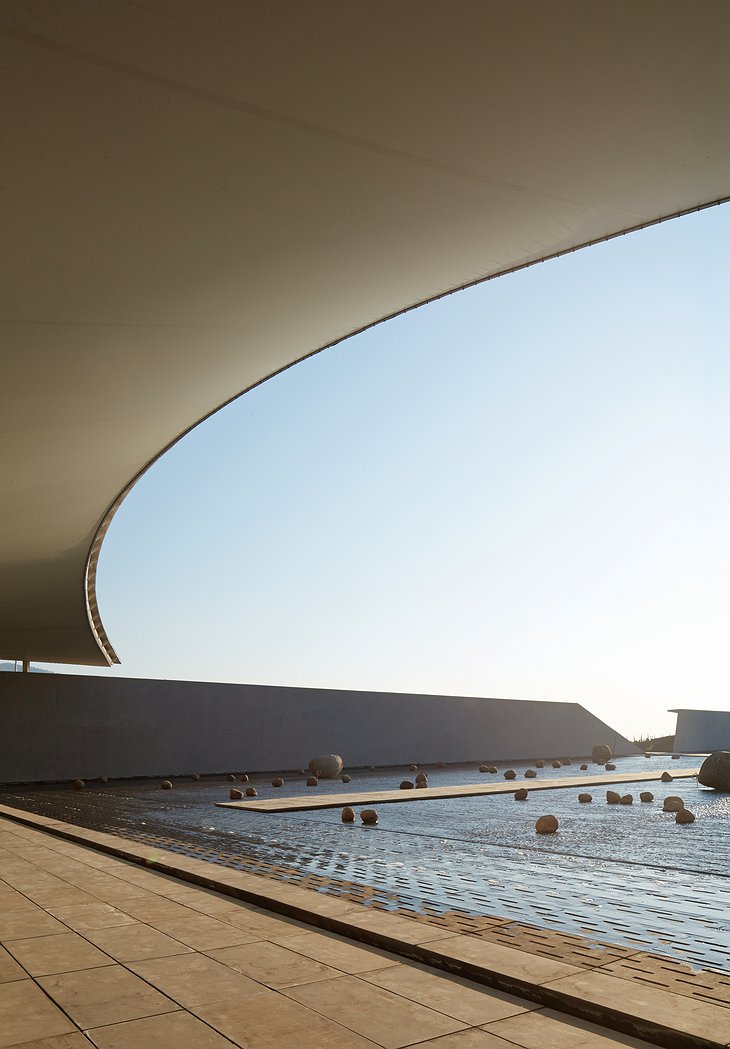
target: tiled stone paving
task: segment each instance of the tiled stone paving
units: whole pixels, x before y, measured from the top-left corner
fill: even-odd
[[[269,1049],[294,1043],[300,1049],[395,1049],[415,1044],[441,1049],[606,1049],[618,1045],[637,1049],[650,1043],[547,1007],[559,1001],[574,1003],[576,1010],[650,1036],[654,1045],[725,1047],[730,1039],[730,1007],[695,997],[697,987],[682,987],[677,973],[674,989],[637,987],[636,976],[652,979],[654,961],[641,954],[600,953],[581,960],[577,943],[570,963],[444,927],[440,928],[256,876],[217,869],[203,862],[160,853],[157,863],[178,864],[181,877],[222,876],[233,889],[270,893],[271,902],[292,904],[300,914],[350,930],[352,935],[397,946],[398,953],[343,938],[291,917],[282,916],[55,836],[66,833],[142,860],[146,851],[134,843],[48,820],[42,821],[31,827],[0,817],[0,1048],[77,1049],[95,1044],[99,1049]],[[538,1001],[498,990],[403,959],[403,952],[452,970],[484,974],[531,989]]]

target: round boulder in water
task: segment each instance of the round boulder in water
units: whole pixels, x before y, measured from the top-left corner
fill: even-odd
[[[524,774],[524,778],[536,778],[537,776],[537,772],[533,769],[527,769]]]
[[[669,796],[664,799],[663,806],[663,811],[668,812],[678,812],[684,808],[684,803],[681,797],[677,796]]]
[[[504,778],[507,780],[512,780],[516,779],[516,774],[515,770],[509,769],[504,772]]]
[[[562,762],[556,759],[551,762],[553,768],[558,768],[562,767]]]
[[[244,796],[242,791],[236,788],[230,788],[229,794],[230,800],[234,801],[241,800]]]
[[[521,801],[523,800],[527,800],[528,796],[528,791],[524,788],[519,788],[514,795],[515,800]]]
[[[312,787],[317,786],[319,781],[316,776],[310,776],[306,781],[306,785]]]
[[[248,797],[256,797],[257,793],[256,789],[252,786],[248,786],[245,790],[245,795]]]
[[[544,767],[544,759],[540,759],[535,762],[535,764],[536,768],[541,769]]]
[[[619,804],[621,801],[621,796],[616,792],[609,789],[606,793],[607,804]]]
[[[160,783],[160,789],[167,790],[171,790],[173,785],[171,781],[166,779]]]
[[[372,809],[363,809],[360,815],[362,823],[366,825],[376,825],[378,821],[378,815],[376,810]]]
[[[730,751],[716,751],[709,755],[702,764],[697,779],[700,784],[722,792],[730,791]]]
[[[593,762],[599,764],[605,764],[610,761],[613,755],[610,747],[606,744],[597,744],[592,747],[591,755]]]
[[[349,806],[342,808],[341,819],[343,823],[350,823],[354,822],[355,818],[355,814],[354,810]]]
[[[687,824],[692,823],[696,820],[694,814],[688,810],[683,808],[677,812],[675,819],[676,824]]]
[[[613,771],[616,769],[616,765],[610,762],[607,762],[605,766],[606,770],[609,771]]]
[[[327,754],[312,758],[308,764],[309,770],[320,778],[336,778],[341,774],[343,767],[343,761],[342,757],[336,754]]]
[[[620,797],[620,804],[625,805],[629,805],[633,804],[633,795],[629,794]]]
[[[540,816],[535,825],[535,829],[538,834],[550,834],[554,833],[558,830],[559,824],[558,819],[552,814]]]
[[[660,777],[662,782],[668,783],[673,781],[673,777],[665,770]]]
[[[414,789],[414,783],[409,780],[405,780],[400,782],[400,790]]]
[[[578,796],[578,801],[582,803],[587,803],[592,802],[592,795],[589,793],[580,793]]]
[[[277,777],[272,780],[272,786],[278,788],[282,787],[284,785],[284,781],[281,777]]]
[[[642,791],[639,796],[640,796],[640,801],[644,803],[651,802],[654,800],[654,794],[648,791]]]
[[[71,784],[73,788],[77,790],[81,790],[85,788],[85,782],[81,779],[74,779]]]
[[[343,774],[340,778],[342,783],[349,783],[351,782],[351,778],[348,774]]]

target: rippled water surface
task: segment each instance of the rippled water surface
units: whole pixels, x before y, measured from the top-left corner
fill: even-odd
[[[703,788],[693,779],[619,785],[614,789],[635,796],[632,806],[607,806],[604,786],[533,791],[526,802],[516,802],[511,794],[419,801],[378,806],[380,818],[376,828],[341,824],[339,808],[278,814],[216,808],[215,801],[227,800],[229,787],[222,776],[195,781],[176,780],[173,792],[160,792],[158,781],[122,781],[90,784],[80,793],[63,786],[2,788],[3,802],[73,822],[134,837],[174,839],[180,848],[235,867],[246,856],[290,869],[293,878],[312,873],[337,881],[362,883],[396,896],[405,906],[499,916],[681,958],[696,966],[725,970],[730,951],[730,797]],[[285,775],[285,787],[273,789],[270,776],[251,776],[260,798],[391,789],[413,773],[399,770],[353,771],[351,785],[322,781],[317,788],[307,788],[302,777]],[[428,770],[431,786],[503,781],[503,765],[498,776],[483,775],[473,765]],[[674,762],[665,757],[616,759],[618,773],[696,767],[702,760],[693,757]],[[662,799],[677,794],[697,817],[695,824],[678,827],[672,814],[662,812]],[[593,765],[583,774],[575,762],[568,767],[540,769],[538,778],[574,778],[602,771]],[[561,829],[552,837],[536,836],[535,819],[548,811],[558,817]],[[594,794],[592,804],[578,804],[577,795],[583,788]],[[639,803],[640,790],[652,790],[654,803]],[[520,778],[527,765],[512,765]]]

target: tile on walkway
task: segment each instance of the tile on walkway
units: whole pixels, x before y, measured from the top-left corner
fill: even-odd
[[[249,932],[210,916],[199,914],[193,914],[187,917],[152,922],[155,929],[197,951],[205,951],[253,942],[260,938],[258,934]]]
[[[33,910],[14,911],[7,913],[0,913],[0,941],[13,940],[29,937],[50,935],[56,933],[63,933],[67,931],[63,924],[40,908],[33,906]]]
[[[243,1049],[283,1049],[290,1046],[296,1049],[381,1049],[378,1044],[272,991],[238,1001],[221,1002],[196,1008],[194,1013]]]
[[[532,1013],[525,1013],[487,1025],[486,1030],[505,1039],[508,1043],[527,1049],[616,1049],[621,1046],[630,1049],[651,1049],[650,1044],[637,1038],[617,1032],[609,1032],[594,1024],[550,1010],[539,1010]]]
[[[117,908],[136,920],[150,924],[195,916],[196,912],[181,904],[169,899],[157,895],[146,898],[126,898],[117,903]]]
[[[210,957],[196,953],[184,956],[178,956],[131,963],[129,967],[145,980],[185,1008],[190,1009],[196,1006],[261,993],[265,988],[258,982]]]
[[[27,973],[8,952],[5,948],[0,946],[0,985],[6,983],[14,982],[20,980],[27,979]]]
[[[119,964],[106,967],[38,978],[38,983],[47,993],[73,1020],[80,1028],[86,1029],[176,1010],[178,1005]]]
[[[179,1012],[135,1020],[93,1029],[87,1032],[97,1049],[233,1049],[233,1044],[204,1023],[187,1013]]]
[[[408,962],[389,968],[361,974],[361,979],[413,1001],[427,1006],[472,1026],[477,1026],[518,1014],[538,1009],[536,1003],[485,987],[481,987],[459,977],[436,972],[428,967]]]
[[[47,910],[70,928],[79,932],[85,932],[89,930],[108,928],[118,926],[135,924],[135,919],[122,911],[110,905],[96,901],[92,904],[68,906],[50,906]]]
[[[334,934],[316,931],[302,932],[285,932],[280,936],[271,937],[272,942],[306,957],[318,961],[347,974],[359,974],[388,967],[402,967],[402,959],[398,956],[370,946],[354,944]]]
[[[208,951],[208,956],[266,986],[274,988],[281,988],[318,981],[331,979],[343,975],[335,969],[289,950],[277,944],[265,941],[259,941],[254,943]]]
[[[5,942],[6,948],[31,976],[35,977],[113,964],[113,960],[82,937],[72,931],[48,936],[35,937]]]
[[[303,1005],[388,1049],[397,1049],[414,1043],[416,1034],[421,1041],[458,1030],[468,1025],[449,1016],[351,976],[341,976],[336,979],[287,988],[286,995]]]
[[[86,931],[85,935],[89,940],[115,959],[123,962],[190,953],[191,949],[184,944],[145,924],[135,922],[134,924]]]
[[[40,988],[30,979],[0,985],[0,1047],[16,1046],[29,1041],[74,1032],[75,1028],[66,1015],[49,1000]]]
[[[471,1029],[466,1030],[447,1035],[423,1042],[418,1043],[418,1049],[515,1049],[514,1044],[507,1041],[482,1029]]]
[[[80,1033],[68,1034],[26,1042],[15,1049],[93,1049],[93,1043],[84,1035]]]

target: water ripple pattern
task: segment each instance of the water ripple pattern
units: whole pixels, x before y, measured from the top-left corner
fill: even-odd
[[[284,876],[296,879],[312,874],[328,879],[328,892],[351,883],[372,887],[386,901],[417,913],[489,915],[671,957],[696,967],[726,972],[730,948],[730,797],[702,788],[693,780],[620,785],[616,790],[634,795],[633,805],[606,805],[606,788],[592,788],[593,803],[579,804],[577,787],[531,793],[526,802],[516,802],[511,794],[382,805],[377,828],[341,824],[339,809],[276,814],[214,808],[214,802],[226,799],[229,785],[218,777],[196,782],[177,780],[173,791],[163,793],[150,781],[91,784],[81,793],[62,787],[6,787],[1,792],[3,802],[85,826],[152,841],[158,837],[177,842],[175,849],[236,867],[258,860],[281,868]],[[401,770],[353,771],[351,789],[391,789],[410,773]],[[485,781],[473,766],[428,770],[432,786]],[[286,776],[285,788],[273,789],[270,775],[251,777],[261,796],[311,794],[301,777]],[[672,814],[661,811],[664,796],[679,795],[698,818],[694,824],[678,827]],[[618,771],[672,770],[668,758],[619,758]],[[534,820],[550,811],[561,821],[558,834],[549,838],[535,835]],[[557,770],[547,766],[539,776],[580,776],[575,763]],[[319,783],[318,793],[347,790],[339,781]],[[652,790],[654,803],[639,803],[639,790]],[[513,765],[520,778],[527,765]]]

